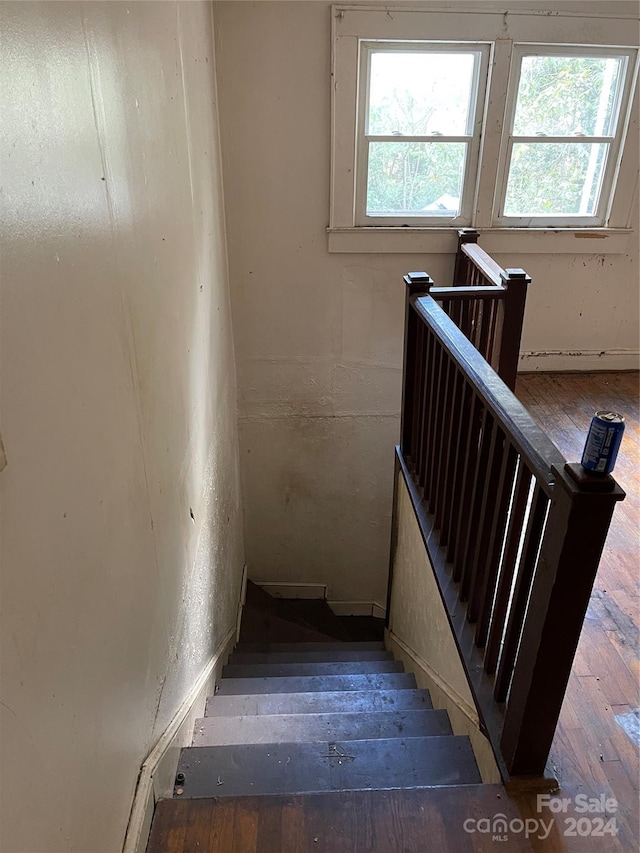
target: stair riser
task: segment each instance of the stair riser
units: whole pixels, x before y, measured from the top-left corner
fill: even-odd
[[[233,744],[334,741],[373,739],[400,737],[423,737],[451,735],[451,728],[446,711],[425,710],[399,712],[334,713],[290,715],[275,715],[223,718],[203,718],[196,721],[192,746],[212,746]]]
[[[228,664],[234,665],[301,663],[327,663],[383,661],[393,661],[393,653],[382,650],[349,651],[345,650],[312,651],[270,652],[266,653],[254,652],[235,652],[229,657]]]
[[[324,642],[278,643],[241,642],[235,647],[235,652],[245,653],[296,652],[300,651],[304,652],[347,651],[353,652],[360,651],[385,651],[384,643],[375,641],[359,642],[348,642],[328,641]]]
[[[322,676],[253,678],[228,678],[221,681],[218,686],[217,695],[317,692],[352,691],[387,689],[416,689],[415,675],[408,673],[377,674],[373,673],[362,675]]]
[[[178,771],[185,774],[182,796],[200,797],[274,794],[290,794],[337,790],[364,790],[477,783],[481,781],[468,739],[456,737],[348,741],[333,743],[277,744],[188,748],[182,751]]]
[[[228,665],[223,668],[222,675],[223,679],[228,678],[277,677],[309,676],[354,675],[374,673],[393,673],[402,672],[403,668],[401,662],[392,661],[381,661],[337,663],[292,663],[272,664]]]
[[[292,714],[340,712],[366,712],[396,710],[427,710],[433,707],[427,690],[399,690],[357,691],[341,691],[317,693],[305,693],[232,696],[217,695],[207,699],[205,716],[217,717],[244,716],[260,714]]]

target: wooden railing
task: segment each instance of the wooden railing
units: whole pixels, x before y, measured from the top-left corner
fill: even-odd
[[[485,730],[493,746],[503,776],[543,774],[588,602],[615,503],[625,496],[612,477],[588,475],[579,465],[568,463],[481,355],[421,285],[410,282],[407,291],[401,445],[396,449],[398,469],[402,471]]]
[[[471,228],[458,231],[458,243],[452,287],[437,287],[429,278],[428,291],[494,369],[512,391],[515,387],[516,377],[527,290],[531,279],[523,269],[503,269],[484,251],[477,245],[479,233]]]

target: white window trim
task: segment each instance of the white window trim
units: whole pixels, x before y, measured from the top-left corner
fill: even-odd
[[[356,145],[358,41],[387,39],[494,43],[494,52],[485,124],[492,132],[483,134],[472,225],[483,233],[483,245],[490,251],[551,252],[562,253],[625,253],[632,233],[632,214],[638,203],[638,153],[632,139],[637,138],[640,121],[638,113],[637,72],[630,78],[634,86],[628,118],[627,141],[619,156],[619,180],[606,228],[545,227],[541,228],[496,227],[493,222],[499,160],[512,54],[515,43],[604,45],[638,50],[630,35],[637,31],[638,19],[623,16],[587,15],[565,12],[551,15],[524,11],[487,11],[476,7],[419,11],[413,9],[332,6],[332,57],[331,192],[328,246],[330,252],[453,252],[455,227],[367,227],[355,225],[356,174],[354,170],[354,154]]]

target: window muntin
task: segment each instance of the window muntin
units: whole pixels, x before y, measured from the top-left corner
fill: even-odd
[[[609,211],[621,146],[622,131],[631,87],[631,52],[618,49],[538,45],[515,45],[505,129],[501,162],[501,177],[495,221],[497,225],[596,226],[605,224]]]
[[[489,54],[489,45],[415,42],[361,42],[358,114],[356,225],[469,224],[471,217],[477,169]]]

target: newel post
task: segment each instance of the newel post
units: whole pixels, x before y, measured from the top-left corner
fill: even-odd
[[[502,282],[506,289],[503,305],[502,332],[497,373],[512,392],[515,388],[517,371],[527,292],[531,279],[523,269],[505,269],[501,274]]]
[[[469,243],[478,243],[479,233],[476,229],[467,228],[458,230],[458,243],[454,267],[453,286],[463,286],[469,284],[468,265],[468,258],[462,251],[462,245]]]
[[[403,277],[406,287],[405,304],[404,342],[401,417],[401,449],[404,456],[411,455],[411,440],[414,406],[417,359],[417,329],[418,317],[411,309],[411,299],[417,296],[426,295],[433,284],[432,278],[425,272],[411,272]]]
[[[566,463],[562,466],[552,465],[552,475],[555,482],[548,520],[524,625],[503,726],[501,750],[511,775],[542,775],[550,750],[583,623],[615,504],[626,496],[612,477],[589,474],[576,463]]]
[[[426,295],[433,284],[431,277],[425,272],[412,272],[402,277],[406,286],[405,295],[405,308],[403,360],[401,417],[400,452],[404,456],[410,455],[414,423],[417,369],[418,367],[418,317],[411,307],[411,302],[414,297]],[[395,459],[390,550],[387,590],[385,628],[390,629],[394,563],[397,542],[398,520],[397,513],[399,462],[396,449]]]

